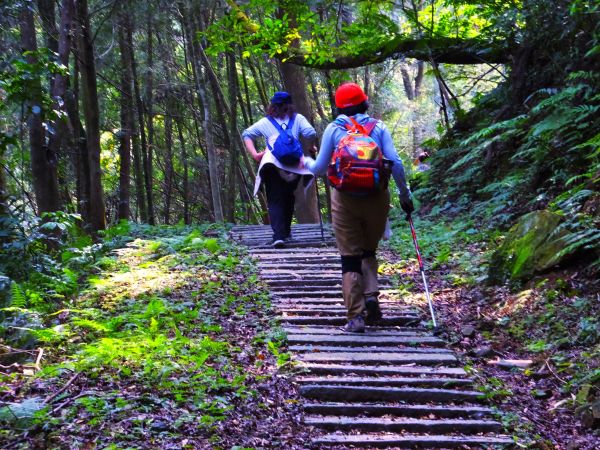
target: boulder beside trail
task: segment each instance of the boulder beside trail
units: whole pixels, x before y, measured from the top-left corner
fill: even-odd
[[[531,278],[534,274],[543,272],[555,266],[571,255],[562,251],[568,246],[570,232],[561,226],[563,219],[560,215],[546,210],[541,210],[525,214],[518,221],[509,231],[503,243],[492,256],[489,268],[488,279],[490,283],[501,283],[508,280],[519,281],[525,281]]]

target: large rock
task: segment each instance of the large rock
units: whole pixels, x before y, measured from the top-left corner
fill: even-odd
[[[510,230],[504,242],[492,256],[489,269],[489,281],[493,283],[500,283],[510,279],[524,281],[530,279],[534,274],[543,272],[558,264],[570,255],[561,253],[568,245],[568,239],[571,233],[560,227],[563,217],[546,210],[532,212],[522,216],[519,220]]]

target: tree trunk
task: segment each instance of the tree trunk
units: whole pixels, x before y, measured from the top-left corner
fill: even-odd
[[[173,104],[172,106],[173,99],[169,98],[172,92],[167,92],[167,103],[164,121],[165,145],[166,154],[165,157],[164,184],[164,208],[163,221],[167,226],[170,222],[171,204],[172,200],[173,182],[173,175],[174,171],[173,166]]]
[[[225,195],[226,211],[225,216],[228,222],[235,223],[235,215],[236,185],[238,162],[238,140],[235,136],[239,134],[237,122],[237,101],[239,90],[235,57],[234,52],[227,52],[227,67],[229,91],[230,115],[230,130],[231,140],[229,168],[227,180],[227,190]]]
[[[37,0],[38,8],[46,41],[46,46],[55,53],[58,53],[59,40],[55,20],[55,0]]]
[[[329,122],[324,112],[317,90],[315,80],[310,71],[308,71],[308,76],[314,103],[315,103],[318,114],[322,122],[325,124]]]
[[[119,182],[119,193],[118,216],[119,220],[128,220],[130,217],[130,203],[131,153],[132,117],[131,107],[133,98],[132,93],[132,83],[130,71],[128,67],[130,54],[128,49],[126,33],[127,28],[126,23],[127,11],[120,11],[118,36],[121,59],[120,112],[121,128],[119,135],[120,146],[119,149],[120,163]]]
[[[185,140],[184,141],[183,128],[181,123],[181,119],[176,121],[181,151],[181,157],[183,168],[183,209],[184,223],[187,225],[191,223],[190,217],[189,204],[189,175],[188,158]]]
[[[306,90],[306,81],[302,69],[298,66],[286,63],[281,63],[281,70],[286,91],[290,93],[294,103],[298,112],[303,115],[312,123],[313,121],[310,105]],[[319,215],[316,198],[316,192],[314,184],[305,192],[304,185],[300,182],[295,192],[296,200],[295,213],[298,223],[319,223]],[[307,152],[306,144],[304,145],[305,155]]]
[[[215,222],[223,222],[224,218],[220,195],[220,185],[216,149],[214,143],[212,114],[205,87],[207,83],[206,77],[203,75],[199,65],[200,51],[198,43],[193,41],[190,44],[190,56],[194,69],[194,79],[195,85],[203,110],[204,115],[203,124],[207,152],[208,166],[208,172],[212,205],[213,215]],[[189,10],[183,9],[184,28],[189,39],[193,35],[189,18],[191,15]]]
[[[135,125],[136,121],[131,120],[133,137],[132,137],[134,156],[134,168],[136,176],[136,194],[141,221],[147,224],[148,220],[148,211],[146,203],[147,191],[145,191],[146,181],[145,175],[147,167],[147,145],[144,121],[144,107],[140,91],[139,82],[137,72],[137,66],[133,49],[133,37],[132,39],[134,25],[129,15],[126,16],[127,36],[127,43],[128,59],[129,63],[128,67],[131,72],[135,100],[134,104],[136,108],[132,108],[132,114],[136,114],[137,122],[137,127],[139,127],[139,135]]]
[[[153,111],[153,28],[152,11],[149,9],[147,21],[147,50],[148,58],[146,74],[146,88],[145,97],[146,115],[148,134],[148,138],[147,153],[145,161],[145,182],[147,199],[148,215],[148,223],[154,226],[155,222],[154,200],[153,193],[153,152],[154,140]]]
[[[72,130],[75,147],[76,186],[77,200],[77,209],[82,218],[84,224],[90,224],[91,222],[89,201],[90,197],[90,185],[89,164],[87,140],[83,126],[80,117],[79,102],[80,96],[79,55],[74,60],[73,83],[73,95],[67,97],[67,109]]]
[[[41,80],[35,79],[31,83],[27,105],[32,177],[37,206],[40,213],[57,211],[60,207],[58,183],[57,178],[57,160],[56,155],[51,153],[45,143],[44,120],[44,113],[42,103],[42,89]],[[34,52],[26,57],[29,64],[35,64],[37,48],[34,17],[33,12],[30,8],[30,4],[24,3],[21,9],[20,21],[21,41],[23,51]]]
[[[96,232],[105,228],[106,224],[104,199],[102,187],[100,156],[100,141],[99,112],[95,63],[88,9],[87,0],[77,0],[77,10],[80,28],[79,33],[79,51],[81,62],[82,99],[86,128],[89,167],[90,187],[90,219],[92,231]]]
[[[74,0],[63,0],[62,5],[59,35],[57,45],[58,62],[67,68],[69,65],[69,56],[72,46],[72,41],[71,37],[73,29],[75,8]],[[68,95],[69,79],[68,75],[57,73],[52,80],[51,95],[55,102],[53,106],[55,110],[59,110],[63,112],[67,111],[69,102]],[[52,127],[54,132],[49,134],[48,139],[48,146],[50,154],[56,155],[57,161],[62,152],[61,149],[69,132],[67,119],[64,115],[53,122]],[[61,204],[66,204],[70,203],[70,195],[68,192],[68,183],[63,179],[59,179],[59,185],[63,186]],[[42,2],[45,8],[49,6],[50,10],[47,14],[47,19],[49,26],[54,23],[54,4],[47,5],[49,2],[45,0],[38,0],[41,9]]]

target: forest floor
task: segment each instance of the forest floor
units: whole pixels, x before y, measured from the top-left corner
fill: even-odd
[[[265,286],[258,280],[255,267],[245,250],[226,241],[220,228],[140,227],[119,237],[121,243],[95,261],[89,281],[77,297],[44,313],[23,309],[29,323],[37,322],[34,332],[38,345],[30,350],[31,361],[2,369],[0,396],[0,448],[85,448],[237,449],[268,448],[304,449],[312,431],[301,425],[301,412],[295,387],[286,374],[289,363],[284,336],[277,325]],[[484,286],[487,251],[480,234],[470,222],[445,224],[424,221],[415,222],[428,264],[428,276],[444,335],[479,382],[479,388],[501,412],[499,417],[523,449],[600,449],[599,433],[583,429],[573,410],[597,387],[600,370],[597,285],[578,271],[557,272],[515,289]],[[383,247],[381,272],[390,275],[409,301],[420,305],[426,318],[427,311],[407,226],[396,219],[393,239]],[[488,362],[498,359],[532,359],[531,367],[505,370]],[[32,363],[41,354],[38,366]]]
[[[43,319],[36,334],[44,351],[39,373],[29,364],[17,364],[4,371],[0,399],[0,449],[56,448],[105,449],[145,448],[178,449],[304,448],[305,437],[299,424],[298,402],[294,387],[278,370],[287,363],[287,354],[281,349],[283,336],[274,321],[267,291],[258,281],[254,266],[245,250],[220,239],[204,237],[197,229],[147,227],[144,232],[123,237],[126,245],[99,259],[94,266],[97,270],[80,296]]]
[[[424,220],[415,222],[428,263],[428,278],[442,335],[462,358],[466,367],[479,382],[479,387],[500,412],[499,417],[509,433],[516,437],[519,447],[547,450],[590,450],[600,448],[600,431],[584,428],[575,413],[591,396],[600,394],[600,309],[599,282],[582,267],[545,274],[521,286],[489,286],[485,284],[489,255],[487,240],[473,223],[457,218],[447,223]],[[406,223],[399,219],[394,222],[395,235],[384,251],[388,264],[382,268],[385,273],[398,277],[398,283],[410,294],[421,290],[422,282],[414,258],[411,238]],[[525,368],[503,366],[502,360],[531,361]],[[428,315],[424,295],[420,294],[423,314]]]

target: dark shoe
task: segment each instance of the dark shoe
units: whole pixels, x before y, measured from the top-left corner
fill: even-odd
[[[342,331],[350,333],[364,333],[365,329],[365,323],[364,319],[362,315],[359,315],[351,319],[350,319],[346,325],[340,328]]]
[[[377,298],[370,297],[366,299],[365,304],[366,313],[365,322],[368,325],[373,325],[382,319],[382,314],[379,303]]]
[[[274,239],[271,245],[273,248],[277,248],[279,249],[284,247],[285,245],[285,244],[284,240],[278,239]]]
[[[284,239],[285,242],[288,243],[294,240],[293,239],[293,238],[291,234],[289,235],[285,238]]]

